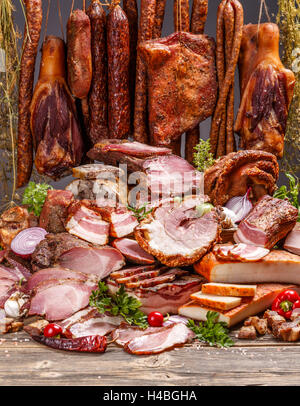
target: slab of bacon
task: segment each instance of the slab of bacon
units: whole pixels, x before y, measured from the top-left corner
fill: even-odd
[[[112,247],[107,246],[100,248],[89,248],[77,247],[63,253],[58,260],[59,266],[83,273],[96,275],[98,279],[102,279],[108,276],[112,272],[121,269],[125,264],[124,258],[118,250]]]
[[[298,209],[285,200],[275,198],[265,195],[259,201],[246,217],[240,222],[237,230],[234,235],[235,242],[242,243],[264,247],[269,249],[275,246],[276,243],[287,235],[293,228],[297,222],[298,214]]]
[[[177,268],[173,269],[169,269],[165,267],[161,268],[150,265],[146,267],[134,267],[119,271],[116,273],[111,273],[107,281],[110,293],[114,293],[120,288],[121,284],[125,284],[125,290],[128,294],[137,298],[142,303],[141,310],[147,314],[158,309],[163,314],[177,314],[178,307],[187,302],[191,294],[201,289],[201,285],[204,279],[194,275],[187,275],[186,272]]]
[[[217,258],[222,260],[228,261],[232,260],[235,261],[248,262],[257,261],[266,256],[270,251],[262,247],[257,247],[257,246],[240,243],[241,244],[229,245],[217,245],[212,249]]]
[[[68,218],[66,224],[66,230],[70,233],[88,242],[100,245],[107,245],[109,238],[109,232],[110,226],[108,222],[103,220],[101,215],[97,209],[97,208],[92,206],[92,204],[86,204],[83,202],[76,202],[70,206],[68,211],[69,213]]]
[[[125,256],[128,261],[138,264],[152,264],[155,262],[155,258],[150,254],[141,248],[137,242],[135,240],[127,238],[120,238],[120,239],[113,240],[112,245],[121,252],[121,254]]]
[[[110,227],[109,232],[110,236],[118,238],[124,237],[132,234],[136,226],[139,224],[136,218],[126,207],[120,205],[117,207],[113,207],[109,206],[103,207],[99,207],[98,210],[101,215],[103,219],[110,223]]]
[[[182,202],[175,201],[170,206],[170,203],[158,205],[140,224],[135,231],[135,237],[140,246],[148,252],[156,257],[159,261],[168,266],[186,266],[194,263],[202,257],[214,244],[217,240],[219,235],[219,229],[217,213],[214,209],[205,214],[201,214],[196,208],[206,201],[206,196],[198,196],[196,197],[188,197]]]

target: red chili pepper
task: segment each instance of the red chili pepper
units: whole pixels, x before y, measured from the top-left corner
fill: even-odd
[[[62,327],[59,325],[54,323],[50,323],[45,327],[43,332],[45,337],[53,337],[57,335],[62,333]]]
[[[296,291],[291,289],[287,289],[279,294],[274,300],[272,306],[272,310],[275,311],[280,315],[288,319],[291,317],[292,311],[296,308],[300,307],[300,297]]]
[[[46,345],[52,348],[63,350],[85,352],[94,352],[101,353],[106,351],[107,345],[107,340],[105,336],[94,335],[90,336],[81,337],[72,339],[72,338],[67,339],[53,338],[49,338],[42,335],[38,336],[32,336],[33,339],[38,342]]]
[[[149,313],[148,318],[148,322],[150,326],[155,327],[160,327],[162,326],[164,321],[164,317],[161,312],[156,311],[152,311],[154,312]]]

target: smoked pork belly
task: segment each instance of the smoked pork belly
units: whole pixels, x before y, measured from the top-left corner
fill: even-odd
[[[125,207],[120,206],[116,207],[102,207],[98,207],[99,212],[104,220],[110,223],[110,227],[109,232],[110,236],[118,238],[124,237],[132,234],[135,228],[139,223],[134,215]]]
[[[276,243],[286,236],[293,228],[297,222],[298,214],[298,209],[285,200],[274,198],[265,194],[258,202],[250,212],[240,223],[234,235],[235,242],[264,247],[270,249],[274,247]]]
[[[225,260],[229,260],[245,262],[257,261],[266,256],[270,252],[267,248],[259,247],[254,245],[250,245],[242,243],[231,245],[230,244],[226,245],[218,245],[214,246],[213,251],[217,258]]]
[[[110,226],[108,222],[102,220],[101,214],[94,209],[87,207],[84,203],[80,203],[76,202],[75,207],[70,209],[70,213],[67,220],[66,226],[66,230],[70,233],[84,240],[94,244],[103,245],[107,244],[109,239],[109,232]]]
[[[162,314],[177,314],[179,305],[180,306],[188,301],[192,293],[200,290],[204,279],[195,275],[183,275],[170,282],[162,283],[160,276],[157,277],[155,285],[150,287],[129,288],[125,286],[125,290],[127,294],[136,298],[140,301],[142,305],[140,309],[145,313],[148,314],[153,311],[159,310]],[[107,283],[110,292],[113,294],[122,286],[111,278],[107,278]]]
[[[96,248],[88,247],[90,248],[76,247],[63,253],[59,258],[58,263],[62,267],[87,274],[95,274],[99,279],[103,279],[111,273],[120,269],[125,265],[125,260],[121,253],[113,247],[107,246],[106,247]]]
[[[128,260],[131,262],[138,264],[152,264],[155,262],[155,258],[140,247],[140,246],[135,240],[127,238],[120,238],[122,239],[117,239],[112,242],[112,245],[122,253],[126,258]]]
[[[240,305],[232,309],[224,311],[220,310],[217,310],[219,314],[218,321],[227,323],[226,324],[230,327],[249,317],[257,314],[265,310],[270,306],[277,295],[282,291],[286,289],[297,289],[299,293],[299,287],[295,285],[287,284],[266,283],[257,285],[256,295],[252,298],[248,297],[243,297]],[[206,307],[203,306],[194,301],[190,301],[182,306],[178,310],[179,314],[188,318],[201,321],[206,321],[206,316],[208,311],[216,311],[214,308]]]
[[[225,261],[226,260],[217,259],[213,252],[210,252],[206,255],[198,262],[194,266],[195,271],[202,275],[204,277],[210,282],[233,283],[253,283],[270,282],[291,283],[300,284],[300,256],[288,252],[283,250],[274,250],[259,261],[253,262]]]

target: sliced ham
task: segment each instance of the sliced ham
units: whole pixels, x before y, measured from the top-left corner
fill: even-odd
[[[109,235],[109,230],[110,226],[108,222],[102,220],[102,216],[98,212],[87,207],[83,204],[78,205],[76,202],[76,210],[73,209],[71,214],[69,216],[66,224],[66,228],[69,233],[74,235],[88,242],[100,245],[104,245],[108,243]]]
[[[9,279],[13,281],[18,281],[20,280],[20,276],[18,275],[10,268],[0,265],[0,278],[3,279],[1,278]]]
[[[297,223],[293,229],[287,236],[284,243],[284,249],[288,250],[290,252],[295,254],[300,255],[300,223]]]
[[[267,195],[264,195],[258,202],[246,217],[240,222],[237,230],[234,235],[235,242],[242,243],[264,247],[269,249],[274,247],[276,243],[287,235],[293,228],[297,222],[298,214],[298,209],[292,205],[286,200],[277,199]]]
[[[28,315],[37,315],[44,316],[48,321],[62,320],[70,316],[81,309],[85,308],[88,305],[91,292],[97,288],[97,284],[90,284],[79,281],[69,280],[47,280],[38,285],[35,290],[31,301]]]
[[[8,255],[7,255],[6,259],[9,264],[13,267],[13,271],[20,279],[24,279],[27,280],[31,277],[32,273],[23,265],[19,262],[15,260]]]
[[[226,261],[216,258],[213,252],[208,253],[202,260],[195,264],[194,267],[195,271],[202,275],[210,282],[233,283],[251,283],[272,282],[291,283],[300,284],[300,256],[281,250],[273,250],[259,261],[253,262]]]
[[[168,270],[164,273],[153,278],[147,279],[141,279],[135,282],[134,281],[130,281],[126,283],[126,287],[131,289],[140,288],[147,288],[152,287],[165,283],[175,281],[176,277],[188,274],[188,272],[184,270],[178,268],[174,268]]]
[[[181,346],[189,342],[191,342],[194,337],[194,333],[183,323],[179,323],[177,324],[172,324],[162,329],[158,332],[153,332],[134,338],[128,342],[124,346],[124,350],[131,354],[144,355],[157,354],[167,350],[170,350],[176,347]]]
[[[141,281],[147,279],[151,279],[155,278],[161,274],[165,268],[161,267],[150,271],[140,273],[125,277],[115,279],[117,283],[121,284],[125,284],[127,286],[131,283]]]
[[[94,274],[100,279],[107,277],[110,273],[120,269],[126,264],[124,258],[120,252],[114,248],[110,247],[96,248],[90,248],[76,247],[62,254],[59,259],[59,263],[62,267],[87,274]]]
[[[64,268],[56,267],[54,268],[43,269],[33,274],[26,284],[26,290],[30,291],[35,288],[41,283],[47,280],[56,279],[70,279],[82,281],[87,281],[87,275],[83,273],[66,269]]]
[[[216,245],[213,250],[213,251],[217,258],[227,260],[235,260],[245,262],[257,261],[261,259],[267,255],[270,251],[265,248],[252,245],[249,245],[242,243],[238,244],[232,245]]]
[[[152,264],[155,262],[155,258],[150,254],[143,250],[135,240],[127,238],[122,238],[113,241],[112,245],[122,253],[126,258],[128,260],[137,264]]]

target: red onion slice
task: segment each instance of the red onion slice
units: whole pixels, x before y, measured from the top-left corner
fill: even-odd
[[[34,251],[39,242],[43,240],[48,232],[44,229],[39,227],[32,227],[24,230],[17,234],[15,238],[11,241],[11,249],[15,254],[25,258],[30,256]]]
[[[248,197],[250,192],[251,188],[249,188],[244,196],[237,196],[232,198],[226,203],[225,207],[233,211],[236,215],[236,217],[235,222],[239,222],[245,218],[249,213],[252,210],[253,206],[251,202]]]

